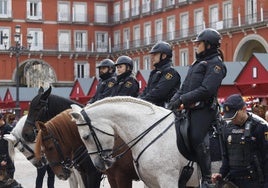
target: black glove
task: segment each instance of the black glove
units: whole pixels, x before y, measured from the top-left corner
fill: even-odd
[[[178,108],[182,103],[181,99],[180,98],[176,98],[178,99],[171,100],[169,104],[168,105],[168,109],[173,111],[178,109]]]

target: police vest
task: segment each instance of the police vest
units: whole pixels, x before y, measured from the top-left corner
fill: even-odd
[[[233,125],[229,129],[227,139],[227,147],[229,162],[230,168],[241,168],[248,167],[253,164],[251,163],[255,160],[253,158],[254,154],[253,152],[256,144],[255,140],[250,134],[246,136],[246,130],[245,128],[241,128]],[[250,121],[246,123],[248,123],[251,128],[251,123]]]

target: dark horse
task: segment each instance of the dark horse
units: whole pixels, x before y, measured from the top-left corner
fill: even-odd
[[[27,141],[32,142],[36,139],[37,131],[35,124],[36,121],[40,121],[45,122],[56,116],[58,114],[67,109],[69,109],[71,104],[77,104],[80,106],[84,106],[74,101],[55,95],[51,95],[51,87],[44,92],[42,86],[39,90],[38,95],[32,99],[29,110],[29,113],[22,131],[22,137]],[[100,186],[101,177],[102,175],[94,166],[90,158],[86,158],[87,162],[87,165],[79,165],[78,169],[81,173],[81,176],[84,183],[85,187],[90,188],[96,188]],[[76,151],[74,158],[79,157],[83,151]],[[86,150],[86,148],[83,149]]]
[[[84,147],[83,141],[82,141],[78,131],[77,126],[71,119],[71,117],[69,114],[71,110],[69,109],[62,112],[56,116],[45,123],[41,122],[36,123],[39,128],[39,132],[37,137],[36,148],[35,150],[37,157],[41,155],[41,147],[50,165],[57,176],[61,179],[65,179],[69,176],[68,166],[72,165],[69,160],[73,154],[74,151],[81,150],[78,148]],[[130,152],[127,153],[130,153],[126,155],[118,161],[116,161],[110,169],[104,172],[107,174],[109,182],[112,188],[127,188],[132,187],[132,179],[138,179],[133,165],[132,164],[132,157]],[[117,137],[114,144],[118,145],[122,144],[121,138]],[[87,152],[83,154],[89,157]],[[114,137],[114,134],[109,136]]]

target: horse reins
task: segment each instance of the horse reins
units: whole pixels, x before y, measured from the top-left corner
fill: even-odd
[[[132,143],[132,145],[128,147],[125,151],[114,157],[117,160],[121,158],[133,147],[143,138],[160,123],[169,116],[172,112],[169,113],[160,119],[131,141],[127,143],[124,143],[115,149],[109,151],[113,151],[110,155],[106,156],[102,156],[102,152],[108,150],[104,150],[103,151],[102,146],[94,130],[94,128],[89,117],[83,108],[81,111],[81,113],[84,118],[86,122],[85,124],[76,124],[79,126],[83,125],[87,125],[89,127],[90,131],[91,134],[94,140],[95,144],[97,148],[97,150],[98,151],[89,153],[90,155],[98,153],[101,158],[108,158],[112,156],[113,154],[114,153],[121,149],[123,146],[128,145]],[[172,121],[172,123],[161,133],[144,148],[138,156],[136,160],[135,159],[135,163],[138,167],[138,160],[140,157],[149,146],[150,146],[166,132],[174,123],[174,121]],[[110,135],[110,134],[103,131],[100,132],[104,133]]]

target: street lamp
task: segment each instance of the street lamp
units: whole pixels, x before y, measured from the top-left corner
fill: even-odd
[[[15,110],[16,118],[19,119],[20,115],[20,109],[19,92],[19,58],[22,53],[30,49],[33,37],[29,34],[28,36],[27,34],[27,43],[29,47],[30,48],[25,47],[21,45],[21,27],[20,25],[16,25],[15,27],[15,31],[14,38],[15,46],[10,46],[8,50],[12,53],[14,53],[16,57],[16,105]],[[6,49],[8,41],[8,37],[7,34],[4,34],[3,39],[4,44]]]

